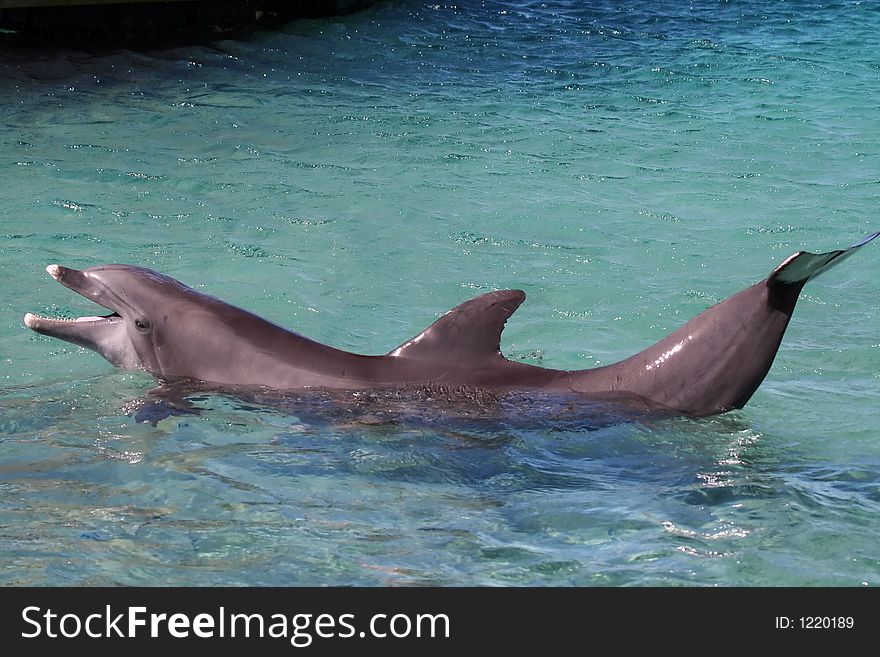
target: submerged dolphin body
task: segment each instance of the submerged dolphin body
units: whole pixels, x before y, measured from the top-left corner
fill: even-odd
[[[366,356],[338,350],[282,328],[251,313],[197,291],[169,277],[145,268],[116,264],[93,267],[80,271],[56,265],[47,266],[48,273],[63,285],[112,311],[112,315],[64,320],[26,314],[23,323],[37,332],[94,350],[118,367],[144,369],[162,381],[195,380],[223,388],[268,388],[280,391],[325,390],[364,390],[432,386],[517,393],[526,392],[570,398],[635,400],[679,414],[703,416],[743,407],[769,371],[803,285],[878,236],[878,231],[847,249],[818,254],[797,252],[782,263],[765,279],[705,311],[662,340],[628,359],[600,368],[570,371],[547,369],[507,360],[499,349],[504,324],[526,297],[521,290],[492,291],[457,306],[415,337],[383,356]]]

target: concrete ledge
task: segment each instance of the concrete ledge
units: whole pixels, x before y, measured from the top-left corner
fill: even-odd
[[[0,9],[13,8],[38,8],[79,6],[98,5],[117,4],[121,5],[128,4],[136,4],[157,3],[157,0],[82,0],[78,1],[74,0],[0,0]],[[163,2],[191,2],[194,0],[163,0]]]
[[[273,24],[297,18],[347,14],[375,4],[376,0],[85,0],[0,0],[0,29],[23,35],[62,41],[69,40],[109,41],[216,34],[250,28],[258,24]]]

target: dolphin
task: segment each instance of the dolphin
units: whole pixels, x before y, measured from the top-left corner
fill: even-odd
[[[290,392],[308,390],[355,391],[407,387],[435,387],[566,396],[588,400],[619,399],[688,416],[706,416],[744,407],[769,371],[803,286],[880,235],[877,231],[848,248],[817,254],[800,251],[787,258],[764,279],[702,312],[667,337],[631,357],[611,365],[581,370],[548,369],[505,359],[500,347],[502,329],[526,297],[520,289],[495,291],[473,298],[452,309],[416,336],[384,355],[362,355],[340,350],[285,329],[258,316],[189,287],[169,276],[138,266],[111,264],[78,270],[54,264],[45,269],[56,281],[111,311],[109,315],[58,319],[27,313],[23,322],[31,330],[94,350],[117,367],[145,370],[162,382],[193,381],[231,389],[256,388]]]

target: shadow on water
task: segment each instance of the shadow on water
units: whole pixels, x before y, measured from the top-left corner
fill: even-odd
[[[801,512],[808,517],[829,505],[857,521],[853,510],[878,510],[876,468],[822,469],[775,437],[766,438],[740,413],[696,420],[638,413],[598,403],[565,414],[560,400],[468,396],[468,402],[438,394],[369,393],[341,403],[329,395],[241,397],[202,391],[185,398],[202,412],[161,419],[155,427],[124,414],[132,398],[141,399],[145,378],[116,372],[89,380],[23,387],[0,392],[0,444],[6,453],[0,477],[9,544],[16,561],[5,582],[120,583],[172,581],[183,583],[311,583],[332,581],[370,583],[542,582],[623,583],[664,582],[669,567],[684,573],[676,555],[705,559],[737,554],[762,537],[766,514]],[[425,561],[424,553],[440,550],[443,566]],[[60,545],[73,545],[76,557],[70,567],[68,551]],[[328,562],[328,545],[340,555]],[[594,574],[591,562],[606,564]]]
[[[402,388],[344,393],[324,391],[279,395],[265,392],[232,395],[170,387],[157,389],[125,406],[140,421],[174,432],[227,431],[247,432],[258,426],[272,433],[257,459],[274,474],[304,472],[334,476],[346,473],[392,481],[454,483],[490,490],[519,491],[612,488],[624,481],[652,482],[691,504],[723,504],[733,496],[772,493],[773,487],[756,481],[742,482],[740,475],[774,459],[759,442],[760,436],[737,414],[705,419],[680,418],[639,398],[591,400],[576,396],[489,392],[458,388]]]
[[[775,453],[739,413],[696,420],[674,416],[641,400],[592,400],[556,395],[499,394],[463,389],[418,388],[346,393],[323,391],[282,395],[266,392],[233,395],[187,388],[161,387],[144,395],[124,398],[136,389],[139,379],[119,385],[125,375],[116,373],[66,386],[62,384],[7,391],[0,397],[0,434],[8,438],[47,440],[111,453],[127,451],[121,444],[134,439],[141,451],[173,454],[183,440],[188,446],[189,457],[181,455],[181,467],[197,454],[249,454],[273,475],[321,474],[332,476],[348,473],[395,481],[457,483],[489,490],[498,483],[505,491],[613,487],[615,481],[630,480],[656,484],[689,504],[722,504],[739,495],[773,494],[776,487],[762,482],[761,473],[771,473],[786,456]]]
[[[8,446],[22,442],[78,452],[78,461],[86,457],[137,462],[152,455],[184,470],[205,458],[234,457],[251,459],[255,468],[270,477],[309,475],[340,477],[347,474],[386,481],[459,484],[495,492],[613,488],[630,483],[655,486],[657,494],[693,506],[713,507],[756,498],[782,498],[808,508],[817,504],[816,495],[833,502],[851,495],[865,496],[866,504],[880,504],[876,473],[869,465],[845,464],[835,467],[802,463],[802,456],[783,442],[766,439],[741,412],[699,419],[672,417],[666,410],[606,400],[592,401],[556,396],[496,394],[460,389],[396,389],[356,393],[318,392],[280,395],[266,392],[243,395],[161,388],[140,397],[135,393],[146,378],[118,373],[75,382],[21,387],[0,392],[0,443]],[[4,469],[18,471],[22,463],[11,458]],[[24,469],[46,471],[46,463],[32,463]]]

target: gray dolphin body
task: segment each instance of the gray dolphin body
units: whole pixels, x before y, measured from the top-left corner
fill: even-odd
[[[93,267],[80,271],[53,264],[46,269],[61,284],[114,312],[108,316],[59,320],[27,313],[23,323],[34,331],[95,350],[118,367],[144,369],[162,381],[195,380],[219,386],[269,388],[282,391],[310,389],[357,390],[407,386],[442,386],[504,391],[532,391],[597,399],[609,398],[637,399],[680,414],[703,416],[743,407],[769,372],[803,285],[880,235],[879,231],[847,249],[818,254],[797,252],[777,267],[769,277],[697,315],[666,338],[628,359],[600,368],[570,371],[547,369],[507,360],[500,351],[501,332],[507,320],[526,298],[522,290],[491,291],[457,306],[416,336],[384,356],[366,356],[335,349],[288,330],[147,268],[116,264]]]

